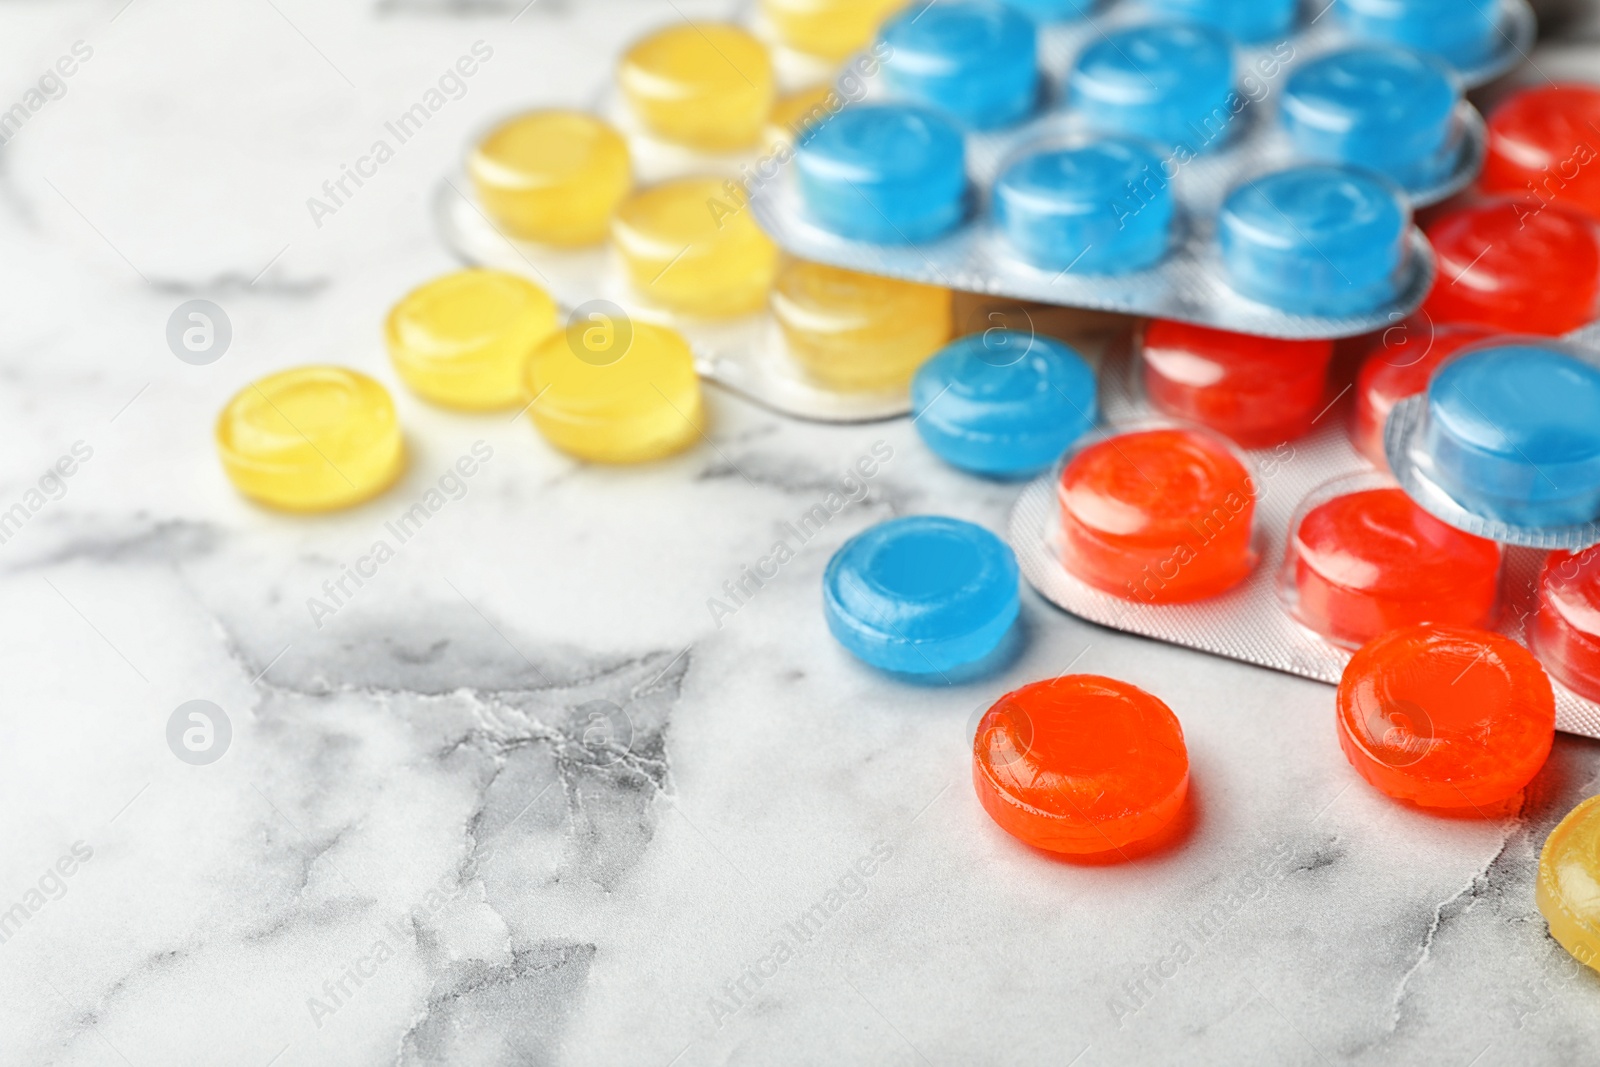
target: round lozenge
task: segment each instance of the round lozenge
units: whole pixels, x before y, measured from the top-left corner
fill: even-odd
[[[1462,143],[1455,113],[1463,93],[1457,77],[1441,61],[1406,49],[1380,46],[1355,46],[1319,56],[1294,70],[1286,84],[1280,114],[1285,127],[1301,156],[1319,161],[1357,166],[1380,172],[1409,189],[1423,188],[1448,176],[1455,167]]]
[[[1334,351],[1331,341],[1293,341],[1258,337],[1168,320],[1154,320],[1145,330],[1141,354],[1144,387],[1152,407],[1171,417],[1196,422],[1225,435],[1244,448],[1265,448],[1306,435],[1325,408],[1329,365]]]
[[[1600,546],[1576,552],[1554,552],[1547,558],[1538,582],[1538,608],[1527,624],[1527,636],[1531,647],[1547,670],[1559,683],[1586,699],[1600,703]]]
[[[554,333],[538,346],[527,366],[528,412],[539,432],[556,447],[579,458],[602,463],[635,463],[658,459],[683,450],[702,437],[705,418],[702,396],[690,347],[680,334],[666,327],[624,320]]]
[[[612,224],[613,242],[635,291],[655,305],[682,314],[718,318],[757,312],[764,304],[778,268],[778,249],[756,224],[752,212],[728,193],[725,181],[710,177],[678,179],[640,191],[622,204]]]
[[[1397,186],[1379,175],[1349,167],[1312,165],[1292,168],[1243,182],[1226,197],[1218,223],[1223,265],[1230,285],[1243,296],[1293,313],[1320,315],[1360,314],[1382,307],[1396,297],[1409,256],[1410,208]]]
[[[1600,970],[1600,795],[1585,800],[1568,813],[1546,839],[1541,851],[1535,897],[1538,908],[1547,921],[1550,936],[1576,959],[1590,968]]]
[[[603,241],[615,210],[632,186],[631,160],[626,142],[616,130],[590,115],[570,111],[550,110],[524,113],[499,124],[476,147],[468,158],[467,170],[486,212],[512,236],[557,246],[580,246]]]
[[[1075,349],[1054,339],[1011,330],[993,329],[956,340],[927,362],[912,383],[913,422],[925,443],[946,462],[970,472],[1006,478],[1026,477],[1045,470],[1098,420],[1097,385],[1093,369]]]
[[[618,82],[635,115],[652,134],[667,141],[710,152],[731,151],[756,145],[775,98],[775,77],[770,57],[762,43],[742,28],[726,23],[684,21],[650,35],[626,51],[618,71]]]
[[[1557,336],[1576,330],[1594,319],[1600,306],[1600,233],[1594,221],[1556,204],[1538,205],[1503,197],[1467,205],[1435,218],[1424,228],[1438,260],[1437,278],[1422,310],[1438,323],[1479,323],[1508,332]]]
[[[525,365],[535,346],[557,328],[556,304],[544,290],[518,276],[495,270],[471,269],[439,277],[412,291],[393,308],[386,322],[385,334],[390,356],[399,375],[414,392],[435,403],[468,410],[491,410],[517,405],[523,398]]]
[[[1157,836],[1180,814],[1188,791],[1189,763],[1182,727],[1167,704],[1130,683],[1093,675],[1069,675],[1028,685],[1001,698],[980,719],[974,740],[973,781],[981,805],[1003,830],[1033,847],[1064,854],[1089,855],[1119,851]]]
[[[1594,166],[1600,155],[1600,86],[1567,83],[1524,88],[1509,97],[1493,111],[1488,120],[1488,154],[1479,185],[1486,192],[1521,198],[1537,206],[1552,202],[1600,221],[1600,167]]]
[[[1103,133],[1143,138],[1166,148],[1184,145],[1192,155],[1218,148],[1228,139],[1245,100],[1234,89],[1235,69],[1232,43],[1223,32],[1201,25],[1159,21],[1103,33],[1078,56],[1068,80],[1069,104],[1089,127]]]
[[[1086,583],[1122,598],[1145,603],[1191,602],[1222,593],[1247,578],[1258,558],[1253,546],[1256,489],[1245,466],[1223,440],[1204,430],[1160,429],[1121,434],[1086,446],[1066,463],[1058,483],[1062,561],[1067,571]]]
[[[219,455],[226,474],[240,492],[264,504],[289,511],[312,512],[333,510],[365,501],[389,487],[405,468],[405,451],[395,406],[387,390],[378,381],[351,369],[329,366],[308,366],[283,371],[258,380],[237,393],[223,409],[214,428]]]
[[[1600,518],[1600,368],[1557,349],[1530,343],[1509,343],[1474,350],[1446,363],[1432,377],[1427,392],[1427,409],[1419,447],[1438,486],[1467,510],[1511,524],[1533,526],[1580,524]]]
[[[941,110],[974,129],[990,129],[1014,123],[1033,110],[1039,97],[1038,34],[1034,21],[1015,8],[997,0],[936,0],[916,3],[884,25],[881,35],[884,75],[894,94]]]
[[[1501,21],[1504,8],[1500,0],[1334,0],[1337,16],[1356,36],[1383,41],[1438,55],[1457,67],[1470,67],[1486,60],[1502,38]]]
[[[1374,488],[1340,495],[1309,510],[1295,527],[1286,556],[1285,590],[1296,619],[1334,644],[1354,649],[1387,631],[1426,622],[1484,628],[1492,623],[1497,600],[1502,556],[1497,544],[1452,528],[1421,509],[1400,488]]]
[[[1532,654],[1508,637],[1484,630],[1429,624],[1390,631],[1363,646],[1348,663],[1337,692],[1337,726],[1341,746],[1351,764],[1370,784],[1392,797],[1424,807],[1444,809],[1491,809],[1517,796],[1545,764],[1553,742],[1555,723],[1554,695],[1547,675]]]
[[[1177,206],[1160,156],[1147,143],[1106,137],[1085,144],[1030,152],[1006,167],[992,187],[995,218],[1009,242],[1031,264],[1047,271],[1089,274],[1121,274],[1145,269],[1163,258],[1168,251]]]
[[[820,227],[845,238],[888,244],[919,243],[942,235],[960,223],[967,210],[967,182],[964,139],[960,129],[940,112],[913,105],[882,103],[850,106],[817,127],[798,146],[795,157],[798,183],[807,214]]]
[[[784,334],[789,352],[811,378],[831,388],[858,391],[904,388],[920,365],[948,341],[952,328],[952,295],[949,289],[869,275],[801,260],[790,260],[782,267],[771,296],[771,309]]]
[[[1401,400],[1424,391],[1433,373],[1465,347],[1494,336],[1499,331],[1477,324],[1436,325],[1424,315],[1412,317],[1372,338],[1355,381],[1355,402],[1350,429],[1351,442],[1363,456],[1381,469],[1387,467],[1384,439],[1385,424],[1391,411]]]
[[[829,629],[844,647],[864,662],[884,670],[913,675],[941,674],[980,660],[995,650],[1010,630],[1020,611],[1018,564],[1011,549],[993,533],[970,523],[945,517],[917,516],[886,521],[850,539],[832,556],[824,576],[824,612]]]

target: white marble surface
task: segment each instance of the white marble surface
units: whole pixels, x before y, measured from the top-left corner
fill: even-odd
[[[346,362],[394,384],[376,327],[397,293],[451,264],[428,227],[426,195],[470,129],[513,104],[591,99],[618,44],[650,24],[719,7],[657,0],[509,3],[77,0],[0,7],[0,103],[8,106],[81,39],[94,53],[0,152],[0,510],[81,440],[93,454],[0,550],[0,916],[21,905],[0,948],[0,1063],[133,1065],[918,1063],[1525,1064],[1600,1060],[1600,977],[1574,967],[1547,936],[1531,899],[1535,852],[1555,818],[1600,786],[1600,743],[1562,737],[1520,816],[1497,823],[1438,820],[1392,806],[1356,779],[1337,749],[1331,688],[1095,629],[1025,593],[1023,644],[1001,675],[955,687],[908,687],[851,662],[823,630],[817,587],[829,552],[851,533],[892,514],[937,510],[1001,529],[1015,489],[964,479],[931,460],[905,424],[832,429],[790,422],[713,391],[711,444],[649,469],[593,470],[553,454],[523,422],[441,414],[395,388],[415,458],[409,476],[382,500],[339,517],[297,521],[256,510],[231,493],[212,455],[209,423],[229,393],[267,370],[313,360]],[[974,711],[1008,688],[1069,667],[1122,676],[1167,698],[1186,726],[1195,771],[1195,823],[1182,847],[1121,867],[1071,867],[1025,850],[988,822],[967,782],[966,729]],[[879,440],[894,450],[864,501],[850,505],[760,595],[717,628],[705,605]],[[467,88],[319,230],[304,203],[479,39],[495,51]],[[335,616],[314,627],[305,603],[480,439],[493,460]],[[210,367],[180,364],[162,337],[171,310],[192,296],[216,300],[233,320],[233,348]],[[214,700],[232,721],[232,747],[209,767],[180,763],[164,737],[174,707]],[[626,753],[583,744],[594,700],[625,705],[633,726]],[[1571,47],[1543,57],[1563,74],[1595,72]],[[807,939],[788,926],[820,902]]]

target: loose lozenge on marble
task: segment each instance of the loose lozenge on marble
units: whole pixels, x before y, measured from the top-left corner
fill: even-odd
[[[1011,549],[991,532],[968,522],[938,516],[912,516],[881,523],[847,541],[830,560],[824,576],[824,613],[830,631],[854,656],[879,669],[910,675],[940,675],[984,659],[1000,645],[1020,613],[1017,562]]]
[[[913,422],[920,436],[939,457],[957,468],[1001,479],[1033,476],[1049,468],[1075,440],[1094,427],[1098,417],[1097,381],[1085,357],[1064,342],[1026,332],[993,328],[961,338],[943,349],[920,369],[912,383]]]
[[[375,496],[395,482],[405,466],[405,451],[396,410],[388,391],[374,379],[353,370],[330,366],[307,366],[279,372],[254,382],[235,395],[222,410],[215,427],[216,443],[225,473],[241,493],[264,504],[289,511],[318,512],[350,506]]]
[[[1465,627],[1428,624],[1389,631],[1361,648],[1347,665],[1337,693],[1337,728],[1341,746],[1352,766],[1373,786],[1391,797],[1423,807],[1494,815],[1521,792],[1543,766],[1552,747],[1555,725],[1555,701],[1549,678],[1531,652],[1502,634]]]
[[[540,287],[520,277],[498,270],[472,269],[441,276],[413,290],[394,307],[386,322],[386,339],[392,362],[403,380],[415,393],[435,403],[467,410],[492,410],[516,406],[523,398],[525,366],[535,346],[557,329],[557,308],[551,297]]]
[[[1001,698],[981,717],[973,743],[973,782],[982,806],[1004,831],[1032,846],[1054,852],[1078,855],[1112,853],[1155,837],[1173,823],[1183,806],[1189,784],[1189,763],[1182,727],[1170,708],[1156,697],[1128,683],[1094,675],[1069,675],[1028,685]]]
[[[701,390],[689,344],[675,330],[642,322],[608,321],[577,322],[566,331],[552,334],[537,347],[527,365],[528,412],[539,432],[556,447],[572,455],[595,462],[623,464],[649,461],[680,452],[702,437],[705,415]]]
[[[1585,800],[1568,813],[1547,838],[1541,851],[1535,895],[1537,906],[1547,921],[1550,935],[1578,961],[1600,971],[1600,795]]]

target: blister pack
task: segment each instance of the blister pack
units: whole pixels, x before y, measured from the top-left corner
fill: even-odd
[[[1443,200],[1472,181],[1485,156],[1483,121],[1463,97],[1463,79],[1437,56],[1382,43],[1427,37],[1372,20],[1369,4],[1340,2],[1326,18],[1294,14],[1294,4],[1116,3],[1087,18],[1036,25],[1011,7],[979,0],[910,6],[884,26],[873,54],[884,70],[867,86],[867,99],[801,135],[792,153],[748,177],[757,218],[782,247],[809,259],[876,274],[1029,300],[1191,321],[1264,336],[1322,338],[1357,335],[1414,310],[1432,282],[1432,253],[1410,220],[1411,208]],[[1532,29],[1531,14],[1521,0],[1493,6],[1494,63],[1468,69],[1474,80],[1503,69]],[[1288,32],[1240,44],[1218,27],[1247,25],[1278,8]],[[1433,28],[1441,34],[1481,17],[1472,5],[1447,5]]]
[[[745,175],[792,140],[795,129],[858,99],[879,67],[870,54],[840,61],[773,48],[739,25],[679,21],[646,36],[623,53],[614,80],[582,110],[541,110],[512,115],[481,130],[436,189],[432,212],[445,243],[468,263],[518,273],[549,291],[568,314],[606,329],[629,319],[672,327],[690,343],[699,375],[785,414],[823,422],[865,421],[903,415],[910,407],[905,386],[917,365],[953,335],[952,294],[948,288],[867,275],[783,256],[757,225],[743,193]]]
[[[1333,684],[1338,682],[1353,650],[1376,635],[1418,619],[1498,630],[1534,648],[1556,681],[1559,729],[1600,738],[1600,547],[1561,554],[1495,542],[1436,519],[1355,449],[1361,425],[1338,401],[1322,402],[1309,433],[1284,443],[1245,451],[1211,429],[1158,412],[1150,403],[1151,382],[1161,380],[1159,323],[1110,345],[1101,358],[1100,397],[1106,426],[1076,443],[1063,460],[1024,488],[1011,515],[1008,535],[1023,574],[1042,595],[1067,611],[1098,624]],[[1467,345],[1448,362],[1453,369],[1535,348],[1573,358],[1578,346],[1512,338]]]

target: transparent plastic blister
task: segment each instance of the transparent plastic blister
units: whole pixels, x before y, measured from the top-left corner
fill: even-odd
[[[504,235],[474,201],[464,178],[453,177],[436,189],[434,208],[437,224],[448,246],[468,263],[522,274],[547,289],[563,308],[570,311],[594,300],[610,300],[638,319],[673,326],[688,340],[694,352],[697,372],[704,378],[780,413],[814,421],[845,423],[874,421],[902,416],[910,411],[909,390],[861,391],[831,390],[810,379],[789,353],[787,340],[773,317],[767,312],[724,320],[692,320],[648,306],[634,295],[609,246],[574,250],[554,249]]]
[[[1270,302],[1243,282],[1229,283],[1217,219],[1228,194],[1277,171],[1320,162],[1296,149],[1277,115],[1291,73],[1355,41],[1330,15],[1285,41],[1237,48],[1235,86],[1242,111],[1219,119],[1220,129],[1196,129],[1200,151],[1148,145],[1160,161],[1156,185],[1170,186],[1174,217],[1165,254],[1143,270],[1093,265],[1093,241],[1073,244],[1083,252],[1047,263],[1017,245],[1023,225],[1008,233],[994,192],[997,180],[1016,162],[1056,149],[1079,149],[1121,139],[1122,132],[1089,122],[1065,101],[1065,79],[1083,48],[1107,41],[1106,34],[1153,21],[1153,12],[1139,3],[1123,1],[1085,20],[1041,27],[1039,56],[1045,85],[1033,118],[999,130],[967,130],[965,166],[971,183],[961,224],[929,240],[911,228],[885,242],[846,237],[808,201],[800,166],[791,160],[752,181],[752,201],[762,227],[790,252],[849,269],[1027,300],[1174,319],[1275,338],[1348,337],[1387,325],[1418,306],[1433,282],[1432,252],[1416,228],[1407,224],[1402,255],[1381,295],[1351,308]],[[1414,207],[1436,203],[1465,188],[1481,168],[1485,149],[1484,121],[1467,101],[1456,100],[1444,143],[1445,165],[1411,181],[1399,199]],[[907,102],[906,94],[892,92],[885,77],[871,77],[865,89],[867,103]],[[1134,220],[1149,207],[1142,192],[1129,191]],[[1512,23],[1520,27],[1527,10],[1521,0],[1511,0]],[[1140,263],[1143,256],[1124,257],[1120,251],[1109,260]],[[1328,259],[1331,275],[1346,272]]]
[[[1074,576],[1062,562],[1062,519],[1058,493],[1059,467],[1025,486],[1010,515],[1008,536],[1023,575],[1040,594],[1065,611],[1102,626],[1337,685],[1352,651],[1318,635],[1296,618],[1284,588],[1287,549],[1298,517],[1312,506],[1343,494],[1395,484],[1365,461],[1350,444],[1345,405],[1331,402],[1309,435],[1274,447],[1247,451],[1256,489],[1254,546],[1260,558],[1245,580],[1216,596],[1187,603],[1147,603],[1107,593]],[[1095,440],[1152,425],[1152,411],[1140,394],[1135,341],[1127,337],[1109,348],[1100,365],[1101,403],[1106,425]],[[1494,627],[1521,642],[1527,621],[1538,611],[1538,578],[1547,553],[1533,548],[1505,548]],[[1582,698],[1556,682],[1557,724],[1562,731],[1600,738],[1600,705]]]
[[[1460,529],[1508,545],[1550,550],[1577,550],[1600,543],[1600,516],[1578,521],[1555,521],[1538,524],[1516,520],[1516,515],[1495,514],[1486,506],[1460,500],[1460,492],[1447,488],[1450,478],[1429,426],[1440,417],[1432,408],[1430,391],[1401,400],[1390,413],[1384,428],[1385,453],[1390,468],[1412,499],[1438,518]],[[1600,353],[1585,345],[1542,338],[1499,337],[1467,346],[1454,358],[1458,360],[1474,353],[1510,348],[1540,350],[1568,356],[1600,370]],[[1513,461],[1526,468],[1527,489],[1552,496],[1573,486],[1575,475],[1543,465],[1513,440],[1507,446]],[[1563,510],[1594,516],[1600,509],[1600,481],[1579,492]],[[1595,405],[1588,432],[1600,452],[1600,407]],[[1471,415],[1487,422],[1494,418],[1467,394],[1465,402]],[[1570,447],[1574,434],[1562,433],[1561,445]],[[1589,460],[1588,467],[1600,466],[1599,455]],[[1533,397],[1537,404],[1548,398]]]
[[[1485,35],[1487,46],[1479,56],[1452,62],[1453,68],[1468,88],[1477,88],[1509,73],[1525,60],[1535,41],[1538,26],[1535,12],[1528,0],[1466,0],[1459,5],[1483,16],[1492,24],[1492,30]],[[1362,34],[1347,19],[1338,17],[1343,7],[1329,14],[1335,3],[1347,6],[1347,0],[1315,0],[1302,11],[1302,19],[1311,18],[1311,28],[1307,35],[1312,41],[1326,36],[1331,43],[1362,39]],[[1451,0],[1444,10],[1457,6],[1457,0]],[[1388,4],[1386,8],[1395,9],[1400,5]]]
[[[571,248],[515,237],[487,208],[465,166],[459,164],[441,178],[433,194],[432,215],[443,242],[466,263],[520,274],[548,290],[566,313],[602,301],[641,321],[671,326],[689,341],[700,376],[780,413],[814,421],[847,423],[888,419],[906,414],[910,407],[908,384],[839,386],[814,374],[792,352],[789,338],[769,307],[733,315],[697,315],[669,309],[643,292],[630,276],[613,239]],[[699,150],[651,135],[610,80],[582,111],[611,125],[626,141],[635,194],[678,179],[708,179],[712,186],[703,198],[707,220],[722,225],[747,213],[740,184],[745,174],[793,132],[775,114],[755,145],[728,151]],[[835,101],[858,93],[860,63],[848,58],[835,65],[780,49],[771,55],[779,104],[802,89],[821,92],[834,83]],[[463,159],[491,132],[518,116],[514,113],[483,126],[463,148]],[[782,271],[792,264],[784,257]]]

